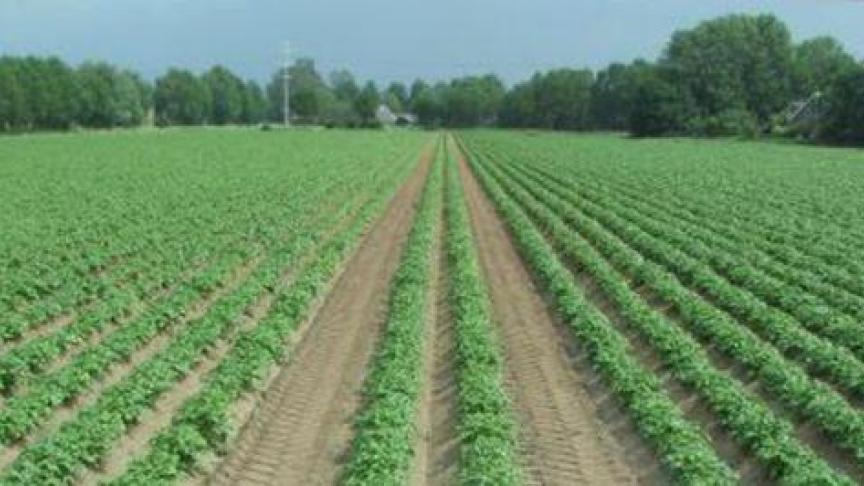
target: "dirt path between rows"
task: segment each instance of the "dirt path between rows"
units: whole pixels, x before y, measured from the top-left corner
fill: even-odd
[[[424,388],[418,413],[418,440],[415,455],[415,462],[411,485],[447,485],[456,483],[459,453],[459,443],[456,429],[457,407],[457,390],[453,368],[455,361],[455,332],[448,302],[446,256],[443,243],[444,230],[440,225],[432,263],[426,333],[424,348]],[[443,209],[439,217],[443,218]]]
[[[619,485],[636,483],[639,473],[627,459],[625,448],[618,444],[603,424],[598,407],[584,388],[590,377],[580,375],[568,359],[566,340],[535,287],[529,272],[519,256],[502,221],[485,195],[463,157],[459,155],[459,167],[482,268],[489,288],[494,318],[499,327],[505,353],[506,382],[520,425],[520,448],[525,484],[588,484]]]
[[[427,149],[419,164],[349,261],[337,283],[327,297],[289,364],[281,370],[265,393],[257,410],[238,438],[229,454],[210,479],[212,485],[294,485],[331,484],[336,482],[353,435],[353,419],[361,404],[361,386],[385,315],[390,280],[398,265],[402,246],[407,237],[430,164],[432,151]]]

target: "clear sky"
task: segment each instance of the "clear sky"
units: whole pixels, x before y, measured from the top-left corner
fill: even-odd
[[[628,61],[638,57],[655,59],[674,30],[691,27],[701,20],[730,12],[769,12],[777,15],[789,25],[796,40],[823,34],[834,35],[857,57],[864,58],[864,1],[860,0],[521,0],[31,0],[0,0],[0,54],[55,54],[73,63],[96,58],[137,70],[152,78],[171,66],[182,66],[198,71],[220,62],[243,76],[264,81],[276,69],[283,40],[290,40],[296,55],[315,57],[322,71],[346,66],[361,78],[372,78],[379,82],[408,81],[417,76],[434,80],[470,73],[497,72],[509,83],[528,77],[535,70],[556,67],[601,67],[612,61]]]

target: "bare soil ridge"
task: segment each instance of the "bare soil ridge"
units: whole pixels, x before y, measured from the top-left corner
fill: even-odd
[[[411,484],[436,486],[456,483],[459,453],[459,445],[456,427],[457,405],[456,401],[457,391],[453,367],[455,360],[455,348],[453,323],[448,303],[446,257],[443,248],[443,228],[439,227],[432,265],[431,282],[424,354],[424,388],[418,414],[418,440],[416,448],[416,460]],[[443,218],[443,208],[439,217]]]
[[[568,359],[566,342],[568,338],[560,331],[511,240],[504,224],[483,192],[462,155],[458,152],[460,173],[464,187],[480,260],[490,293],[493,316],[499,327],[505,354],[506,381],[520,425],[520,450],[522,454],[524,478],[527,484],[600,484],[619,485],[636,483],[639,475],[633,464],[628,462],[626,450],[612,437],[601,419],[599,407],[585,390],[592,378],[580,375]]]
[[[427,151],[418,167],[409,177],[348,263],[343,273],[323,304],[289,364],[281,370],[265,393],[258,408],[221,465],[210,478],[210,483],[220,485],[241,484],[248,485],[331,484],[336,481],[353,434],[352,420],[361,403],[360,391],[381,325],[386,315],[387,288],[398,264],[402,246],[408,235],[429,166],[431,152]]]

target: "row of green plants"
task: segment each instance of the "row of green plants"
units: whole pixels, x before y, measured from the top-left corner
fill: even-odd
[[[455,355],[455,379],[458,391],[457,406],[457,429],[460,453],[459,466],[459,483],[475,485],[480,484],[513,485],[521,482],[517,461],[516,429],[509,400],[503,385],[503,358],[500,344],[496,338],[491,315],[489,298],[481,272],[456,158],[452,146],[445,148],[445,250],[448,278],[448,301],[451,308],[454,327]]]
[[[555,179],[562,189],[566,188],[577,197],[613,211],[619,216],[654,237],[663,240],[696,260],[706,263],[710,270],[742,289],[746,290],[767,304],[789,314],[775,313],[776,318],[792,321],[792,316],[801,325],[816,335],[821,336],[838,346],[849,348],[860,360],[864,355],[864,339],[858,322],[850,316],[832,308],[828,303],[796,286],[779,280],[748,264],[739,255],[746,256],[747,246],[738,245],[731,251],[725,251],[716,237],[703,235],[699,238],[699,229],[661,221],[657,210],[635,203],[622,203],[619,198],[608,195],[604,197],[592,194],[590,189],[580,186],[577,190],[570,179],[563,177]],[[808,281],[808,276],[796,275],[793,269],[781,271],[802,282]],[[864,308],[856,301],[852,306],[860,311]],[[519,166],[524,170],[528,170],[527,166]]]
[[[535,163],[530,168],[549,177],[554,172],[560,180],[572,185],[589,198],[593,192],[604,197],[615,197],[627,202],[630,207],[650,208],[653,219],[684,229],[710,246],[718,245],[733,254],[739,253],[753,265],[762,269],[769,274],[792,285],[796,285],[825,299],[842,311],[860,318],[864,316],[864,282],[850,273],[848,267],[841,267],[805,254],[789,242],[777,243],[762,227],[737,220],[733,223],[723,222],[725,212],[715,207],[688,209],[679,199],[670,195],[662,198],[651,197],[619,180],[614,185],[604,184],[596,173],[586,177],[586,172],[580,172],[581,182],[568,174],[555,171],[553,163],[548,165]]]
[[[230,338],[236,330],[236,325],[262,294],[268,291],[277,291],[279,282],[285,271],[304,259],[303,254],[315,255],[322,237],[326,235],[326,226],[297,235],[286,243],[274,242],[275,246],[238,288],[215,303],[203,317],[187,324],[174,335],[166,346],[115,385],[103,392],[95,402],[81,410],[75,418],[63,424],[56,433],[22,451],[15,461],[3,474],[7,481],[16,484],[51,484],[69,481],[83,467],[95,467],[128,428],[138,422],[144,412],[150,409],[158,398],[194,369],[206,356],[206,351],[219,341]],[[339,214],[349,209],[353,203],[347,202]],[[269,346],[278,346],[279,342],[271,342]],[[302,277],[294,283],[302,285]]]
[[[200,224],[185,224],[166,218],[157,228],[146,227],[149,233],[94,235],[109,241],[120,240],[119,247],[115,252],[85,250],[77,256],[54,255],[55,249],[47,249],[44,257],[22,265],[17,274],[9,276],[15,279],[6,283],[17,290],[9,290],[10,295],[27,294],[28,301],[6,309],[0,321],[0,339],[7,341],[18,339],[26,331],[65,313],[71,313],[106,298],[111,291],[136,279],[151,269],[170,265],[183,257],[189,261],[200,260],[219,243],[225,244],[225,237],[201,239],[199,233],[201,229]],[[39,291],[28,290],[27,280],[34,281]],[[47,265],[52,265],[57,268],[43,269]],[[98,220],[107,220],[107,216],[102,216]]]
[[[148,308],[137,318],[105,336],[97,345],[86,348],[78,354],[67,364],[46,374],[39,375],[32,380],[24,394],[11,397],[0,412],[0,442],[7,443],[21,439],[42,424],[55,407],[70,402],[90,388],[94,382],[105,375],[110,367],[127,359],[158,335],[175,328],[196,305],[238,276],[237,271],[244,265],[249,265],[260,260],[263,250],[258,246],[250,245],[233,249],[204,272],[177,287],[175,292],[160,299]],[[304,219],[300,218],[295,224],[285,224],[289,230],[283,235],[290,236],[298,251],[306,244],[314,225],[337,224],[347,211],[347,207],[317,220],[311,219],[303,225]],[[278,237],[283,234],[281,228],[272,235]]]
[[[285,343],[299,325],[308,318],[313,303],[324,296],[340,266],[356,246],[366,229],[394,193],[399,181],[404,180],[405,168],[402,164],[398,177],[392,177],[374,192],[375,196],[361,211],[350,227],[321,246],[315,256],[315,260],[298,274],[292,285],[278,296],[266,317],[254,328],[241,334],[219,365],[206,377],[202,388],[184,403],[170,425],[154,437],[146,454],[135,459],[120,476],[109,481],[113,485],[163,484],[172,482],[194,469],[203,456],[209,453],[225,453],[238,424],[232,422],[230,415],[231,407],[242,394],[253,390],[274,364],[286,360],[290,351]]]
[[[106,270],[114,266],[122,258],[110,252],[90,249],[84,250],[66,247],[61,249],[52,248],[26,262],[23,258],[13,254],[4,255],[4,260],[8,261],[10,269],[9,275],[0,286],[0,315],[4,319],[26,310],[36,302],[64,288],[73,291],[82,285],[66,285],[70,282],[84,281],[97,272]]]
[[[777,280],[769,284],[778,289],[774,292],[781,295],[784,284],[795,286],[811,294],[817,295],[839,311],[858,318],[864,318],[864,282],[851,276],[847,270],[837,271],[819,262],[801,255],[793,246],[764,244],[764,240],[753,236],[752,230],[739,227],[727,226],[717,222],[717,218],[713,216],[701,219],[693,213],[681,208],[664,199],[648,198],[635,192],[631,193],[621,187],[601,187],[600,181],[592,180],[590,185],[580,184],[571,177],[561,175],[559,180],[564,181],[592,200],[599,201],[592,193],[596,191],[600,198],[615,197],[653,220],[685,232],[711,248],[721,249],[730,256],[736,256],[746,261],[747,266],[755,267]],[[722,268],[730,268],[728,257],[712,256]],[[553,171],[533,166],[535,170],[549,174]],[[806,294],[801,299],[795,298],[791,301],[810,300],[810,296]]]
[[[7,342],[18,340],[29,330],[37,327],[63,314],[87,308],[107,297],[120,286],[119,282],[123,282],[128,285],[123,277],[155,267],[162,266],[164,262],[148,253],[129,265],[133,268],[130,272],[125,266],[114,266],[105,270],[106,274],[93,282],[92,275],[84,274],[63,276],[65,285],[37,301],[30,302],[22,307],[6,309],[0,320],[0,341]],[[73,270],[69,269],[69,273],[78,273]],[[97,273],[96,269],[90,273]]]
[[[137,305],[149,305],[162,293],[170,293],[171,287],[163,286],[172,279],[177,278],[182,282],[192,278],[203,270],[200,264],[190,269],[178,259],[173,264],[166,261],[149,267],[146,277],[140,276],[133,282],[128,282],[121,286],[113,287],[100,293],[99,300],[95,302],[79,315],[74,315],[72,323],[59,328],[56,332],[36,335],[13,346],[0,355],[0,391],[7,394],[12,392],[15,386],[32,379],[34,375],[38,375],[71,348],[85,342],[90,336],[134,315],[134,310]]]
[[[43,424],[55,408],[68,403],[89,389],[97,380],[106,375],[110,366],[127,360],[154,337],[181,322],[183,315],[191,310],[194,304],[228,283],[244,263],[248,264],[253,257],[251,248],[243,252],[232,252],[227,254],[209,269],[183,285],[167,298],[156,303],[137,319],[129,323],[108,336],[95,346],[88,348],[74,357],[70,362],[58,369],[35,378],[22,394],[11,397],[0,411],[0,443],[7,444],[25,438],[27,434]]]
[[[422,198],[410,233],[404,247],[399,266],[392,280],[388,308],[388,315],[372,365],[363,387],[364,405],[355,422],[355,436],[342,480],[346,485],[400,485],[408,482],[418,436],[416,426],[419,398],[423,383],[425,328],[428,322],[427,313],[431,305],[430,290],[435,244],[440,224],[442,197],[442,170],[440,144],[436,148],[436,157],[428,175]]]
[[[89,336],[106,328],[110,323],[119,321],[130,311],[130,307],[155,289],[165,289],[167,283],[169,296],[171,291],[170,287],[175,287],[196,274],[184,275],[186,263],[181,258],[173,258],[161,264],[154,262],[151,269],[138,277],[136,285],[144,288],[114,288],[92,309],[76,318],[74,322],[52,334],[35,337],[0,355],[0,391],[7,392],[16,384],[43,370],[71,347],[86,340]],[[299,218],[294,218],[291,224],[279,225],[279,231],[285,234],[300,234],[320,224],[321,215],[336,210],[336,202],[331,202],[320,206],[305,214],[300,210],[314,205],[314,201],[319,200],[322,194],[332,194],[340,182],[345,188],[339,194],[350,194],[359,191],[359,178],[345,185],[341,179],[335,178],[329,183],[323,184],[301,194],[293,202],[281,208],[286,217],[293,214],[304,214]],[[252,244],[243,239],[225,248],[222,252]]]
[[[628,285],[628,278],[617,271],[585,240],[575,231],[566,225],[559,212],[562,208],[544,205],[539,199],[543,193],[535,189],[536,197],[526,189],[493,168],[491,162],[483,162],[481,170],[488,171],[494,183],[499,185],[545,232],[555,248],[576,267],[588,273],[615,305],[624,318],[622,324],[634,329],[638,336],[654,348],[667,368],[678,381],[700,397],[718,420],[742,448],[756,457],[771,477],[785,484],[851,484],[850,480],[835,472],[811,450],[799,442],[790,423],[774,415],[769,407],[748,393],[741,384],[714,367],[702,346],[685,331],[674,325],[659,312],[646,303],[639,294]],[[643,263],[636,255],[627,255],[631,266],[639,266]],[[641,272],[634,285],[646,283]]]
[[[252,242],[285,219],[284,206],[292,201],[294,187],[317,187],[311,179],[324,183],[355,168],[357,160],[378,157],[391,161],[417,144],[420,134],[407,134],[385,138],[342,134],[326,135],[346,150],[327,150],[307,134],[293,134],[277,141],[257,132],[234,132],[224,134],[161,133],[156,145],[152,135],[125,133],[110,137],[88,136],[49,137],[4,145],[4,177],[0,185],[6,205],[0,219],[4,230],[0,235],[0,263],[5,271],[0,287],[0,301],[9,301],[0,309],[0,340],[18,339],[23,332],[55,317],[81,310],[86,303],[100,301],[102,293],[148,269],[143,258],[158,266],[178,261],[205,262],[214,256],[216,245],[244,238]],[[326,168],[320,172],[307,169],[319,166]]]
[[[675,212],[691,212],[698,224],[723,232],[731,228],[755,244],[794,266],[812,269],[839,284],[861,289],[861,281],[854,276],[864,272],[864,266],[855,252],[864,233],[859,223],[857,189],[854,184],[860,164],[852,151],[806,150],[796,147],[762,144],[685,142],[630,143],[610,137],[597,138],[508,137],[478,133],[470,135],[473,143],[499,147],[499,153],[515,160],[530,160],[533,166],[545,166],[556,172],[563,167],[562,175],[578,173],[583,184],[589,180],[592,187],[605,186],[615,194],[625,191],[656,204],[661,204]]]
[[[764,339],[770,342],[790,358],[853,396],[861,396],[864,383],[864,365],[848,350],[811,333],[792,317],[770,306],[752,294],[735,286],[712,270],[710,266],[655,237],[621,217],[614,211],[575,195],[566,187],[551,179],[545,179],[548,189],[603,225],[619,238],[626,242],[639,252],[664,266],[685,284],[689,285],[715,305],[749,326]],[[525,177],[532,177],[524,172],[519,172]],[[617,207],[614,202],[610,202],[610,207]]]
[[[667,194],[658,198],[656,194],[647,194],[634,183],[629,182],[615,174],[610,178],[610,167],[580,169],[576,178],[558,162],[548,159],[547,155],[538,150],[530,159],[532,163],[523,167],[547,176],[553,176],[577,190],[584,196],[595,201],[612,198],[620,201],[657,221],[685,230],[687,234],[698,238],[711,248],[721,247],[732,254],[746,258],[749,263],[778,279],[818,295],[843,312],[859,318],[864,316],[864,282],[850,273],[848,269],[804,254],[794,246],[801,243],[801,236],[793,237],[794,241],[774,242],[775,236],[767,233],[763,226],[736,220],[732,223],[723,222],[729,212],[717,205],[689,208],[679,195]],[[499,153],[501,157],[517,160],[511,154]],[[783,232],[784,240],[790,236],[790,231]]]
[[[864,285],[855,276],[864,272],[864,265],[855,255],[864,232],[856,223],[854,212],[842,221],[830,221],[840,210],[853,208],[842,199],[853,195],[846,195],[843,187],[826,185],[822,190],[832,193],[827,198],[832,201],[830,205],[817,203],[822,198],[812,185],[802,187],[785,187],[782,180],[778,183],[775,176],[773,181],[751,183],[749,190],[722,191],[708,195],[692,189],[679,191],[676,197],[656,198],[660,200],[669,200],[670,205],[691,210],[696,216],[697,222],[706,226],[729,230],[737,236],[744,237],[794,266],[816,270],[819,275],[864,296]],[[616,186],[620,186],[624,177],[616,178]],[[773,192],[771,185],[781,189],[782,193]],[[808,198],[807,203],[799,199],[798,194]],[[813,166],[818,166],[820,161],[813,161]],[[602,177],[599,172],[594,177]]]
[[[585,349],[595,370],[599,373],[618,401],[627,409],[640,433],[655,450],[676,484],[736,484],[737,476],[719,457],[707,439],[697,426],[686,419],[673,401],[663,392],[661,383],[657,377],[640,365],[625,337],[620,334],[602,313],[591,304],[575,281],[574,277],[557,257],[555,252],[529,218],[477,165],[475,160],[469,159],[482,185],[509,227],[521,254],[532,269],[543,289],[550,297],[559,313],[579,344]]]
[[[18,340],[25,332],[63,314],[88,314],[94,307],[101,306],[122,288],[145,286],[145,290],[136,293],[137,298],[170,285],[189,266],[202,264],[231,245],[255,244],[256,234],[240,235],[222,231],[210,235],[204,230],[211,221],[196,215],[191,224],[188,220],[175,220],[172,216],[159,221],[158,230],[149,229],[147,234],[114,234],[107,236],[108,241],[119,240],[123,253],[105,256],[111,263],[87,272],[74,271],[77,260],[58,264],[64,273],[53,276],[63,282],[43,297],[31,302],[22,309],[9,309],[0,323],[0,341]],[[257,216],[271,225],[285,218],[300,201],[290,198],[282,204],[274,203],[275,210]],[[321,178],[323,184],[328,186],[340,181]],[[38,270],[44,263],[31,264],[25,268]],[[309,185],[319,192],[323,186]],[[176,273],[168,273],[174,266]],[[301,181],[298,173],[297,184]]]
[[[698,190],[682,190],[679,197],[684,206],[708,217],[712,216],[725,223],[750,230],[767,241],[787,247],[791,247],[821,260],[821,265],[828,265],[839,269],[848,268],[856,272],[864,271],[864,265],[848,253],[857,248],[864,233],[856,218],[853,205],[844,206],[843,198],[855,198],[854,194],[845,194],[847,188],[838,184],[812,187],[787,185],[783,179],[788,174],[782,174],[780,180],[773,183],[757,177],[755,182],[733,188],[721,186],[719,191],[700,194]],[[813,160],[813,166],[818,167],[822,161]],[[820,189],[827,192],[828,196],[819,194]],[[746,199],[748,204],[741,204],[742,199]]]
[[[692,333],[712,343],[717,349],[745,367],[758,379],[769,393],[798,418],[810,421],[832,440],[837,447],[849,451],[853,458],[864,457],[864,417],[838,393],[829,386],[813,379],[802,369],[786,360],[775,348],[761,340],[753,333],[685,287],[662,266],[649,260],[612,234],[598,222],[581,214],[574,204],[548,188],[556,184],[551,180],[540,183],[532,182],[520,172],[510,172],[509,179],[522,181],[521,186],[557,214],[568,224],[575,228],[620,271],[632,278],[636,286],[644,284],[666,302],[672,305]],[[805,360],[812,357],[806,348],[798,347]],[[786,340],[788,346],[802,346],[801,342]]]

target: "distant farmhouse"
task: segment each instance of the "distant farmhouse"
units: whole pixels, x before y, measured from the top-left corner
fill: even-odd
[[[417,119],[416,115],[409,113],[394,113],[388,105],[382,104],[377,108],[375,116],[377,121],[386,126],[408,126],[417,124]]]

